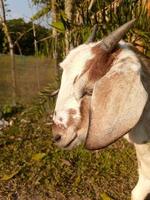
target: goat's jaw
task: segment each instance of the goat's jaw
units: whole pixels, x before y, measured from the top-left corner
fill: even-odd
[[[61,148],[66,149],[71,149],[75,146],[77,145],[78,141],[77,133],[74,132],[70,137],[62,137],[62,139],[60,141],[56,142],[56,145]]]
[[[58,147],[69,150],[77,146],[82,143],[84,143],[86,138],[87,132],[87,131],[82,129],[78,131],[75,131],[73,127],[71,127],[67,129],[63,128],[61,132],[59,130],[59,134],[61,137],[61,139],[57,141],[55,141],[55,143]],[[57,135],[57,133],[56,131],[56,134],[55,133],[55,129],[57,131],[56,124],[55,126],[54,124],[53,129],[53,134]]]
[[[77,132],[74,137],[67,145],[63,147],[63,149],[70,150],[74,148],[83,143],[84,143],[86,137],[86,133],[82,133],[82,138],[80,135],[79,136]]]

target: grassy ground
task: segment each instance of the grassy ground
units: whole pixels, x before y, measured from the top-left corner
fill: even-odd
[[[133,147],[122,139],[104,150],[94,152],[90,152],[80,147],[70,151],[61,150],[53,145],[51,135],[51,128],[49,124],[50,119],[49,117],[53,107],[53,102],[47,104],[46,90],[37,101],[41,101],[25,109],[22,113],[17,115],[13,126],[4,131],[0,131],[0,200],[112,200],[130,200],[130,193],[134,186],[137,180],[137,166],[135,152]],[[55,77],[52,69],[50,60],[36,59],[32,57],[17,57],[17,80],[19,87],[20,100],[24,99],[26,103],[31,101],[31,97],[35,96],[38,90],[35,78],[35,69],[34,64],[38,62],[41,87],[45,85],[50,79],[52,83]],[[11,101],[11,93],[8,87],[10,86],[10,78],[8,58],[3,56],[0,60],[0,69],[1,73],[0,84],[0,102]],[[41,102],[45,101],[44,106]],[[45,65],[44,69],[40,67]]]
[[[38,120],[31,116],[25,117],[23,116],[16,119],[15,124],[10,128],[0,133],[0,199],[5,200],[66,200],[109,200],[108,196],[112,198],[109,199],[121,200],[126,200],[130,199],[130,192],[135,184],[137,179],[137,171],[136,173],[137,164],[135,158],[135,152],[132,146],[123,140],[121,140],[107,148],[98,152],[91,152],[84,150],[81,146],[71,151],[64,151],[57,148],[53,145],[51,137],[51,129],[47,122],[49,120],[48,115],[45,115]]]

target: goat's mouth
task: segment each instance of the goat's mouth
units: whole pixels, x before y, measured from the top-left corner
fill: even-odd
[[[75,136],[71,139],[72,140],[68,142],[63,148],[66,149],[70,147],[76,139],[77,138],[77,134],[75,134]]]
[[[58,139],[60,140],[55,142],[56,146],[60,147],[60,148],[68,150],[66,149],[72,149],[76,143],[77,141],[78,136],[76,132],[73,136],[74,137],[72,137],[69,139],[63,138],[63,137],[60,139]]]

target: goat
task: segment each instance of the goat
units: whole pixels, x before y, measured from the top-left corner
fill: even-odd
[[[53,117],[53,125],[52,127],[54,140],[57,145],[58,146],[65,149],[71,149],[81,143],[84,143],[85,147],[90,150],[97,150],[105,147],[114,142],[123,136],[130,142],[134,144],[136,150],[138,162],[138,169],[139,177],[138,182],[132,192],[132,200],[144,200],[150,192],[150,125],[150,104],[149,100],[150,94],[150,60],[146,57],[138,52],[132,45],[122,41],[122,38],[133,25],[135,20],[131,20],[123,25],[103,39],[97,42],[93,42],[94,35],[89,39],[87,43],[81,45],[71,50],[60,66],[63,70],[60,89],[58,95],[56,103],[55,110]]]

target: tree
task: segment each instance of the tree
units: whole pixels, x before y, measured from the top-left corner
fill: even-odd
[[[150,21],[147,12],[149,13],[149,0],[134,0],[136,1],[128,0],[107,0],[103,1],[99,0],[82,0],[84,1],[76,0],[64,0],[66,1],[58,0],[53,0],[49,1],[43,0],[33,0],[34,3],[41,5],[42,9],[48,7],[47,12],[50,12],[52,17],[52,21],[51,25],[53,29],[57,29],[57,38],[59,34],[58,44],[62,46],[62,51],[67,53],[69,48],[70,43],[73,43],[75,46],[85,42],[94,24],[97,23],[99,28],[97,34],[97,38],[101,38],[109,32],[115,29],[122,24],[134,18],[138,18],[135,24],[135,28],[128,33],[127,36],[128,41],[132,41],[135,45],[136,43],[135,39],[141,37],[144,42],[142,42],[142,46],[144,43],[144,49],[145,53],[148,53],[149,45],[148,47]],[[57,8],[57,12],[54,13],[57,14],[57,19],[53,16],[53,9],[52,5],[55,5]],[[65,41],[65,45],[63,42],[61,41]],[[57,20],[56,22],[54,18]]]
[[[21,18],[17,19],[15,19],[7,20],[7,25],[11,33],[11,37],[14,45],[14,53],[17,54],[30,55],[34,55],[36,50],[35,49],[34,43],[35,41],[33,40],[36,40],[36,44],[39,51],[40,52],[44,52],[44,43],[39,41],[42,40],[44,38],[49,36],[50,34],[49,30],[46,28],[36,24],[34,24],[34,28],[36,31],[36,35],[33,34],[33,22],[26,22]],[[5,41],[4,35],[2,30],[2,26],[0,26],[0,31],[1,35],[0,42],[0,53],[7,53],[9,52],[9,48],[8,41],[6,41],[5,47],[4,49],[3,44]]]
[[[3,28],[3,29],[5,36],[7,39],[9,45],[9,49],[11,62],[11,66],[12,82],[12,102],[13,106],[16,106],[16,92],[17,88],[16,83],[16,76],[15,59],[14,50],[14,46],[11,35],[9,31],[9,29],[7,23],[6,16],[6,12],[5,7],[4,0],[0,0],[0,7],[1,11],[0,18]]]

